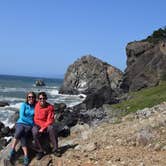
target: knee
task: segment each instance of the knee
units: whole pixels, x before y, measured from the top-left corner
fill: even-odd
[[[32,128],[32,133],[33,137],[37,137],[38,135],[38,129],[36,128]]]
[[[19,127],[20,128],[16,128],[16,131],[14,136],[16,139],[20,139],[21,135],[23,135],[23,128]]]
[[[53,125],[49,125],[51,126],[48,126],[47,131],[50,132],[54,132],[55,130],[54,126]]]
[[[27,146],[27,142],[26,138],[21,138],[21,146],[23,147]]]

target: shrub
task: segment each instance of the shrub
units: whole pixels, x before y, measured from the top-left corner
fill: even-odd
[[[151,43],[155,43],[154,44],[159,42],[160,41],[166,41],[166,25],[164,28],[160,28],[157,30],[156,30],[152,33],[153,34],[149,36],[144,40],[142,41],[147,41]]]

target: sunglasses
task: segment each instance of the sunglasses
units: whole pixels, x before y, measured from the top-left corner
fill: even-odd
[[[34,96],[28,96],[28,98],[34,98]]]
[[[39,98],[39,100],[46,100],[46,98]]]

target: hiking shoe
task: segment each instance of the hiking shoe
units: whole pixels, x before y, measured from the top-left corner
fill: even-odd
[[[36,159],[39,160],[44,156],[44,153],[42,152],[40,152],[36,154]]]
[[[57,157],[61,157],[61,153],[58,152],[54,152],[54,155]]]
[[[28,166],[29,162],[29,158],[26,156],[24,158],[24,164],[23,162],[24,166]]]
[[[53,153],[56,157],[61,157],[61,155],[60,151],[56,150],[54,150]]]

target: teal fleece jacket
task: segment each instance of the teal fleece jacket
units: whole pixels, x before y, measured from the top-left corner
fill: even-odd
[[[23,104],[22,102],[19,113],[19,118],[16,123],[21,123],[32,126],[34,125],[34,106],[33,106],[29,104],[24,102]]]

